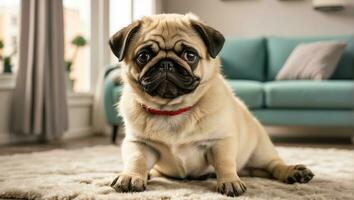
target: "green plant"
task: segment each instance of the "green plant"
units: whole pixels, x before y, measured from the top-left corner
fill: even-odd
[[[4,60],[4,65],[10,65],[11,63],[11,57],[4,57],[3,62]]]
[[[83,36],[79,35],[76,35],[71,41],[71,45],[75,46],[74,47],[74,50],[71,58],[66,60],[65,61],[65,70],[69,73],[71,72],[72,68],[72,66],[77,57],[79,51],[82,47],[86,46],[87,42],[87,41]]]
[[[4,67],[3,72],[6,73],[12,73],[12,72],[11,57],[8,56],[3,58],[4,63]]]
[[[70,79],[70,73],[72,70],[72,66],[77,57],[78,53],[78,52],[82,47],[86,46],[87,42],[85,38],[83,36],[79,35],[76,35],[71,41],[71,45],[74,46],[73,54],[72,55],[70,59],[66,59],[64,63],[64,66],[67,73],[66,76],[66,80],[68,88],[68,89],[72,91],[75,79],[74,81],[71,77]]]
[[[72,44],[78,47],[82,47],[86,45],[87,43],[86,39],[82,36],[80,35],[76,36],[71,42],[71,44]]]
[[[1,53],[3,52],[0,52],[0,60],[3,60],[3,66],[4,64],[3,72],[6,73],[12,73],[12,67],[11,60],[12,56],[16,54],[17,50],[15,49],[11,54],[7,55],[6,56]],[[0,49],[1,51],[4,47],[4,44],[2,40],[0,40]]]
[[[71,70],[72,62],[67,60],[65,62],[64,60],[65,69],[67,72],[71,72]]]
[[[1,51],[4,47],[3,41],[1,39],[0,41],[0,49]],[[0,60],[2,60],[2,55],[0,53]]]

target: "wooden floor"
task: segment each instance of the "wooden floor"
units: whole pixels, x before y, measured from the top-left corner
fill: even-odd
[[[21,153],[29,153],[33,152],[46,151],[54,149],[75,149],[99,145],[110,145],[110,138],[106,136],[93,136],[91,137],[53,142],[54,143],[37,144],[30,143],[11,145],[4,145],[0,146],[0,155],[9,155]],[[326,148],[353,149],[353,145],[350,138],[291,138],[287,138],[277,137],[272,139],[275,144],[279,146],[294,146],[303,147]],[[119,135],[117,141],[117,145],[119,145],[124,136]]]

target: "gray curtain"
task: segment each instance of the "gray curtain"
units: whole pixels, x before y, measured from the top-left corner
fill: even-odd
[[[64,41],[63,6],[61,0],[23,0],[21,6],[20,46],[19,51],[19,68],[17,76],[16,85],[13,96],[13,116],[12,120],[13,124],[13,132],[18,133],[41,136],[41,138],[50,139],[59,138],[68,127],[67,116],[68,118],[66,91],[64,73]]]

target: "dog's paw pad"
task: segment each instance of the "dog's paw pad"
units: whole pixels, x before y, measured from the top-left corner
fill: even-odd
[[[217,188],[219,193],[229,196],[233,197],[242,195],[247,189],[245,185],[241,180],[236,180],[238,181],[226,182],[218,184],[218,188]]]
[[[145,190],[146,189],[146,185],[144,180],[138,177],[127,175],[121,174],[115,178],[111,184],[111,187],[115,189],[118,192],[140,192]]]
[[[300,183],[306,183],[310,181],[314,176],[314,175],[311,170],[306,167],[307,166],[301,165],[295,165],[291,171],[289,173],[286,179],[285,180],[286,183],[292,184],[297,182]]]

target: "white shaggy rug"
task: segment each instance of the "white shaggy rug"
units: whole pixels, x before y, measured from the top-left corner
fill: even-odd
[[[156,199],[160,200],[181,199],[232,199],[216,193],[216,186],[215,179],[209,179],[205,181],[179,181],[160,178],[154,178],[148,182],[147,191],[139,193],[129,193],[123,194],[117,193],[109,186],[111,182],[122,167],[119,148],[114,146],[99,146],[75,150],[56,150],[45,152],[7,156],[0,156],[0,198],[35,199],[51,199],[55,200],[82,199],[135,199]],[[328,199],[354,199],[354,151],[345,150],[278,147],[279,152],[286,161],[293,164],[301,163],[307,165],[316,175],[310,183],[288,185],[272,180],[258,178],[242,177],[248,188],[244,195],[236,198],[240,200],[267,199]]]

